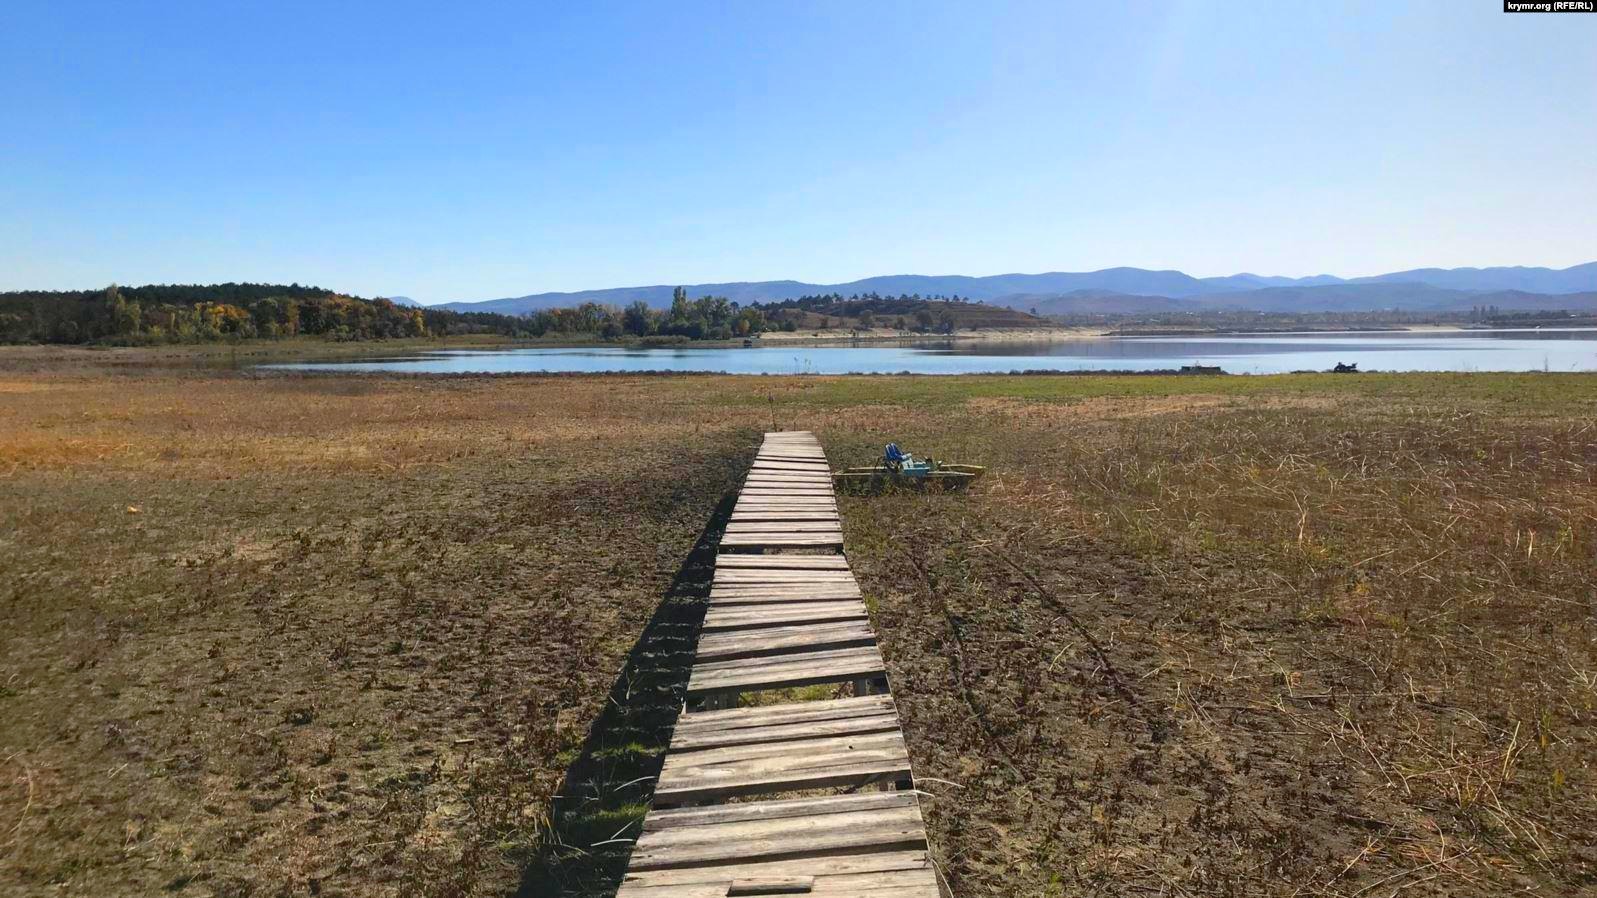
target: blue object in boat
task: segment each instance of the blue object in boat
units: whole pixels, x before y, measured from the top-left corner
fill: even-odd
[[[902,451],[896,443],[890,443],[885,447],[883,459],[885,467],[896,474],[917,477],[924,477],[936,470],[934,462],[929,459],[918,460],[911,454]]]

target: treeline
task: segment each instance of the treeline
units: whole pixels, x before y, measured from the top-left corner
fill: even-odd
[[[819,327],[856,326],[863,328],[885,327],[922,333],[953,333],[967,309],[979,311],[985,304],[957,296],[901,294],[897,297],[873,293],[845,296],[838,294],[808,295],[786,300],[755,305],[785,329],[809,325],[811,321],[808,316],[819,316]]]
[[[690,340],[723,340],[754,335],[769,330],[767,316],[757,306],[743,307],[722,297],[707,296],[694,300],[689,299],[684,288],[678,287],[674,292],[671,308],[663,311],[653,309],[640,300],[622,309],[590,303],[570,308],[540,310],[525,316],[523,326],[533,336],[542,337],[547,335],[596,336],[606,339],[660,337],[675,337]]]
[[[420,309],[399,306],[386,300],[365,300],[311,287],[231,283],[220,285],[158,285],[126,288],[113,285],[101,291],[33,291],[0,294],[0,340],[9,342],[140,344],[315,335],[343,341],[423,336],[430,332]]]
[[[0,342],[145,344],[313,336],[336,340],[370,340],[407,337],[491,334],[514,338],[563,337],[590,339],[665,337],[684,340],[725,339],[750,336],[769,329],[768,317],[756,307],[742,307],[719,296],[692,300],[678,287],[670,310],[657,311],[638,301],[625,309],[589,304],[567,309],[544,310],[525,316],[401,306],[385,299],[362,299],[311,286],[227,283],[219,285],[112,286],[99,291],[31,291],[0,293]]]
[[[796,310],[820,314],[856,316],[867,310],[875,315],[909,315],[928,308],[933,304],[971,304],[972,300],[955,295],[951,296],[910,294],[901,294],[895,297],[873,293],[853,294],[846,297],[840,294],[807,295],[792,299],[754,304],[765,311]]]

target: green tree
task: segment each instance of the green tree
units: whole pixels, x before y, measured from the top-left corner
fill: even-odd
[[[638,300],[629,305],[623,313],[623,323],[626,333],[637,336],[647,336],[654,328],[654,313],[645,302]]]

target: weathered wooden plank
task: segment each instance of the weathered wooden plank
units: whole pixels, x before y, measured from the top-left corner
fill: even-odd
[[[843,548],[843,530],[832,530],[815,534],[793,534],[784,530],[750,530],[741,534],[727,534],[720,536],[720,548],[794,548]]]
[[[819,818],[833,814],[847,814],[870,810],[918,808],[918,802],[911,792],[873,792],[845,796],[794,798],[722,805],[656,810],[647,815],[643,825],[643,832],[698,826],[711,826],[798,817]],[[658,876],[656,881],[687,881],[675,876]],[[729,714],[735,712],[702,712],[706,714]],[[848,872],[839,867],[837,872]]]
[[[833,535],[842,534],[843,530],[828,521],[739,521],[736,529],[723,530],[722,535],[766,534],[782,535],[787,534],[797,535],[804,534],[822,534]],[[807,527],[792,527],[788,524],[811,524]]]
[[[778,580],[750,581],[718,580],[712,586],[712,597],[724,597],[736,595],[780,594],[841,595],[845,598],[859,596],[858,584],[850,580],[818,581],[782,581]]]
[[[832,601],[862,598],[861,593],[857,590],[852,591],[840,590],[827,593],[763,593],[759,592],[739,593],[727,593],[711,596],[709,603],[711,607],[736,606],[763,606]]]
[[[763,771],[787,770],[818,766],[835,766],[835,757],[845,760],[849,757],[880,754],[887,756],[904,751],[904,739],[895,727],[889,730],[858,734],[824,735],[802,740],[747,741],[695,750],[669,752],[663,765],[661,782],[665,783],[668,772],[672,777],[687,771],[691,776],[722,777],[733,768]]]
[[[843,855],[782,861],[761,861],[694,868],[628,872],[617,898],[722,898],[728,885],[736,879],[753,879],[764,876],[814,876],[814,888],[810,894],[836,898],[845,894],[859,898],[881,898],[884,888],[897,888],[890,898],[937,898],[937,878],[930,856],[920,850],[900,850],[896,852],[873,852],[866,855]],[[722,892],[687,892],[688,888],[722,888]],[[920,892],[901,892],[911,885],[921,888]],[[753,805],[782,803],[778,802],[748,802]]]
[[[726,898],[750,898],[750,896],[760,896],[790,894],[810,894],[814,889],[814,876],[794,876],[777,878],[768,877],[734,879],[728,886],[725,893]]]
[[[746,769],[733,766],[712,768],[718,775],[710,778],[686,777],[655,787],[654,800],[663,805],[710,801],[812,789],[857,788],[874,784],[899,782],[908,779],[911,774],[907,760],[901,760],[886,751],[872,750],[853,757],[841,754],[805,757],[816,763],[796,768]]]
[[[929,869],[922,871],[897,871],[816,878],[812,887],[802,892],[785,893],[805,895],[811,898],[940,898],[935,871]],[[616,898],[725,898],[740,880],[720,879],[713,882],[701,882],[647,887],[623,885]],[[737,894],[748,896],[785,894],[781,892],[746,891]],[[745,864],[697,869],[714,870],[744,869]],[[811,864],[826,859],[818,858],[807,862]],[[748,886],[757,890],[757,884]],[[749,883],[759,883],[757,878]]]
[[[758,583],[763,582],[786,583],[810,583],[857,582],[852,572],[846,569],[839,570],[765,568],[751,568],[728,566],[716,568],[714,578],[716,583]]]
[[[691,697],[720,693],[747,692],[831,683],[842,683],[886,674],[880,653],[872,646],[722,662],[710,662],[694,666],[686,692]]]
[[[826,580],[782,581],[776,580],[740,581],[725,579],[711,584],[712,595],[735,591],[756,592],[788,592],[827,591],[839,589],[858,589],[857,581],[842,579]]]
[[[751,470],[760,470],[776,468],[794,468],[812,470],[829,470],[830,466],[825,456],[805,457],[786,455],[762,455],[756,457],[751,464]]]
[[[896,711],[894,700],[888,693],[845,698],[787,703],[723,710],[687,712],[679,716],[675,728],[676,733],[699,733],[734,729],[747,726],[751,727],[770,726],[825,719],[836,719],[853,715],[872,715]]]
[[[730,710],[686,712],[683,718],[704,717],[715,715],[746,715],[749,719],[745,721],[736,716],[713,723],[691,724],[680,722],[673,735],[671,751],[691,750],[764,741],[787,741],[789,732],[803,737],[806,732],[817,736],[846,734],[820,732],[821,728],[836,726],[860,727],[862,732],[887,732],[896,728],[897,715],[889,696],[884,694],[829,700],[791,702],[780,705],[743,707]],[[780,709],[789,713],[769,714],[770,709]],[[810,710],[813,705],[822,710]]]
[[[841,532],[838,522],[820,521],[800,521],[798,522],[780,522],[780,527],[772,525],[778,522],[732,522],[725,528],[724,533],[768,532],[774,530],[789,532]]]
[[[701,630],[705,633],[726,630],[860,620],[868,620],[867,610],[861,600],[849,600],[790,603],[778,607],[758,606],[727,606],[714,603],[707,608]]]
[[[815,858],[838,854],[860,854],[872,851],[925,849],[925,833],[917,806],[873,809],[691,827],[676,827],[644,832],[633,851],[631,869],[640,871],[790,858]]]
[[[654,793],[655,802],[673,804],[805,789],[864,785],[910,778],[909,760],[902,736],[895,728],[887,732],[842,735],[782,742],[744,744],[667,754]]]
[[[768,577],[762,578],[739,578],[727,576],[718,576],[712,583],[712,590],[755,589],[768,588],[779,591],[803,590],[812,586],[818,591],[840,587],[844,588],[857,587],[857,582],[852,577],[842,578],[820,578],[812,579]],[[796,573],[828,573],[821,571],[796,571]]]
[[[826,584],[730,584],[712,585],[710,599],[769,595],[774,596],[812,596],[816,597],[835,596],[844,598],[861,596],[862,592],[857,583],[830,583]]]
[[[822,534],[833,535],[842,534],[843,530],[828,521],[738,521],[739,526],[734,529],[723,530],[722,535],[771,534],[781,535],[786,534],[798,535],[803,534]],[[789,524],[811,524],[811,527],[789,527]]]
[[[698,827],[671,828],[642,833],[634,849],[633,868],[641,870],[735,862],[755,858],[811,857],[873,849],[909,849],[925,847],[924,827],[916,807],[859,810],[846,813],[792,817]]]
[[[671,751],[681,751],[759,742],[775,742],[808,739],[826,735],[842,735],[886,732],[895,730],[899,727],[897,715],[888,711],[868,715],[858,715],[757,727],[732,728],[702,732],[677,732],[672,738]]]
[[[739,582],[725,581],[711,584],[712,595],[741,591],[748,592],[784,592],[829,591],[839,589],[849,589],[857,591],[858,587],[857,581],[831,581],[775,582],[771,581],[753,582]]]
[[[696,658],[702,661],[724,660],[755,657],[799,651],[875,644],[874,634],[866,621],[857,620],[838,623],[797,625],[782,627],[766,627],[753,630],[735,630],[707,633],[699,642]]]
[[[825,547],[842,548],[842,538],[840,534],[833,535],[815,534],[799,534],[787,535],[758,533],[756,534],[734,534],[723,537],[720,543],[721,548],[766,548],[821,548]]]
[[[856,580],[850,571],[833,571],[806,569],[758,569],[725,568],[716,570],[712,586],[789,586],[845,584],[857,584]]]
[[[717,562],[717,569],[790,569],[813,570],[849,570],[849,565],[845,558],[835,555],[790,555],[721,556]]]
[[[733,535],[761,532],[760,533],[772,532],[777,534],[796,532],[786,525],[805,522],[782,522],[764,521],[758,522],[736,521],[733,523],[744,525],[735,530],[729,531]],[[841,533],[840,525],[824,521],[813,521],[808,523],[823,525],[826,529],[817,532]]]
[[[859,597],[860,591],[857,582],[845,580],[823,581],[742,581],[720,580],[712,584],[712,597],[726,597],[738,595],[785,594],[841,595],[845,597]]]
[[[742,599],[755,599],[765,597],[817,601],[834,601],[859,600],[863,598],[862,591],[857,584],[836,583],[823,585],[744,584],[712,586],[710,598],[712,604]]]
[[[712,607],[739,606],[784,606],[801,602],[833,602],[839,599],[859,599],[859,593],[837,593],[833,594],[795,594],[752,594],[752,596],[716,596],[709,601]]]

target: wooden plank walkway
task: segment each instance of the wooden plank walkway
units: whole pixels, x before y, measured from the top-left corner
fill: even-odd
[[[908,755],[860,588],[847,563],[829,466],[817,440],[807,432],[767,433],[726,527],[687,690],[688,707],[676,724],[647,817],[617,898],[713,898],[766,895],[869,896],[873,898],[938,898],[940,891],[928,848]],[[741,695],[800,686],[851,684],[852,697],[739,706]]]

